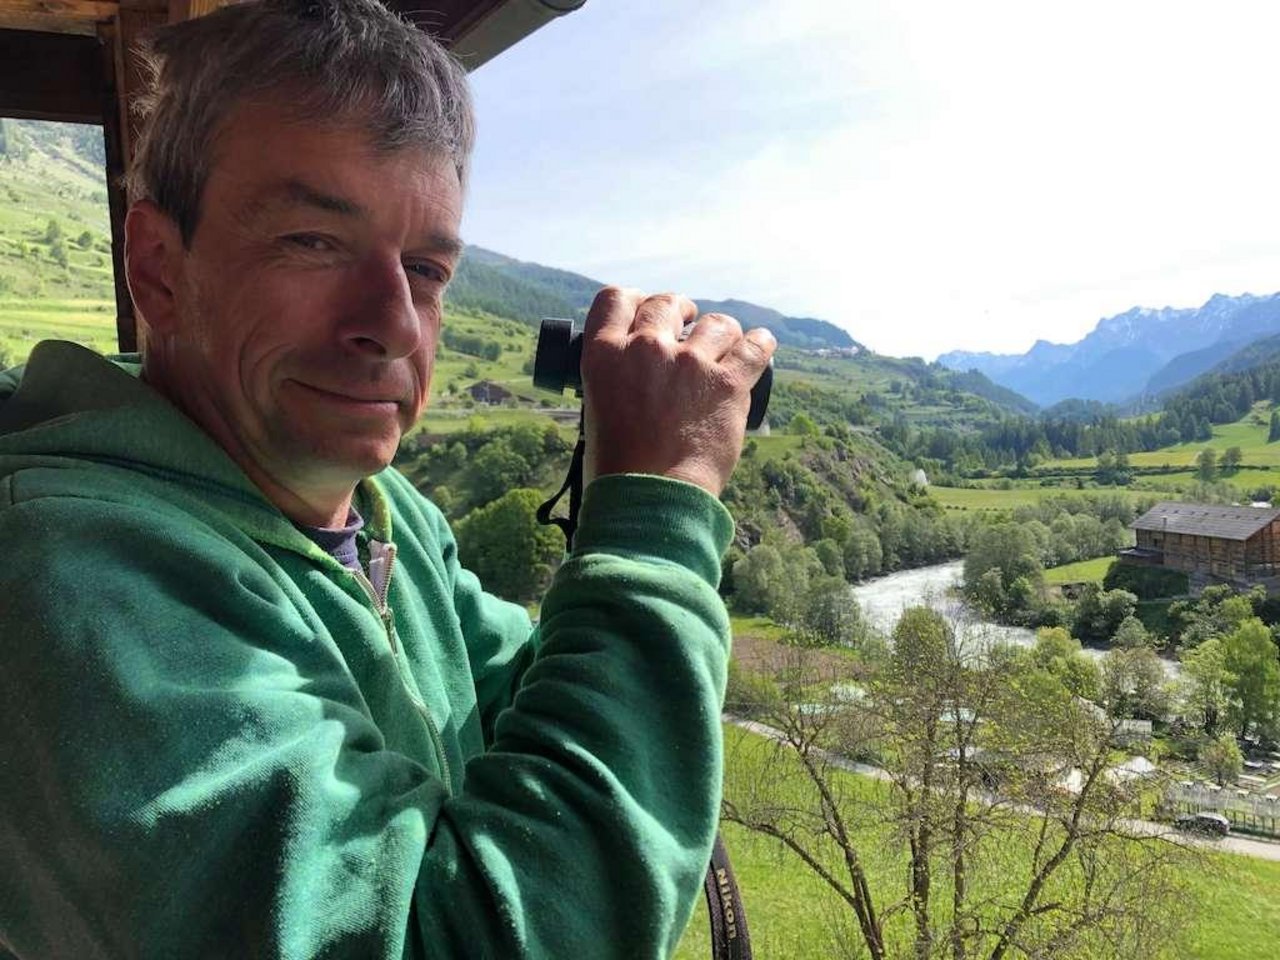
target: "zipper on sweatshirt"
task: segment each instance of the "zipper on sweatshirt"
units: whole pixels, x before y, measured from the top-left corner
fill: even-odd
[[[347,568],[363,589],[381,620],[392,652],[399,669],[400,651],[394,624],[394,614],[388,603],[391,580],[394,571],[397,551],[396,544],[370,539],[369,544],[369,574]],[[411,690],[402,677],[401,681],[404,691],[424,720],[439,764],[447,794],[452,795],[451,771],[440,732],[424,702]]]

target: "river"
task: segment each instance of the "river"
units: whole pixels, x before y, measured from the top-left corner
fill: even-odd
[[[939,610],[959,632],[979,638],[986,644],[997,641],[1028,645],[1035,641],[1034,631],[1026,628],[1001,625],[983,619],[954,593],[952,588],[959,585],[963,572],[963,561],[956,561],[903,571],[866,581],[852,588],[852,594],[859,604],[867,622],[880,632],[889,635],[902,612],[908,607],[926,605]]]
[[[860,606],[865,619],[877,630],[888,635],[904,609],[912,606],[927,605],[941,612],[956,629],[958,635],[969,638],[982,648],[996,641],[1030,646],[1036,640],[1034,631],[1027,628],[1002,625],[984,619],[951,590],[960,584],[963,574],[963,561],[959,560],[900,572],[869,580],[850,589]],[[1161,657],[1166,673],[1173,679],[1179,675],[1179,667],[1175,660]],[[1086,646],[1084,652],[1097,660],[1107,651]]]

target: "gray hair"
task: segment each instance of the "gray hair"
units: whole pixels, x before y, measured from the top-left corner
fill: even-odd
[[[350,123],[367,131],[377,149],[391,151],[413,147],[441,153],[452,161],[463,185],[474,140],[474,120],[465,71],[436,41],[374,0],[248,0],[202,17],[158,29],[138,48],[147,72],[148,86],[133,107],[141,119],[141,131],[126,179],[130,200],[150,199],[173,219],[188,246],[198,225],[202,192],[210,172],[214,139],[233,108],[249,100],[278,100],[301,121]]]

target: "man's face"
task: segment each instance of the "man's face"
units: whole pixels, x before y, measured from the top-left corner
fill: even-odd
[[[299,494],[353,483],[389,464],[403,432],[413,424],[425,405],[441,319],[443,293],[460,256],[461,187],[450,159],[416,150],[377,153],[364,133],[348,126],[302,125],[268,105],[237,109],[218,137],[196,229],[176,283],[178,328],[167,377],[185,409],[250,473]]]

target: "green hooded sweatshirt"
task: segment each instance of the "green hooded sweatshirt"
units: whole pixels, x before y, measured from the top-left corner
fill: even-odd
[[[722,506],[698,487],[652,477],[601,477],[586,490],[576,542],[545,598],[536,632],[521,608],[489,596],[462,567],[444,517],[393,469],[367,479],[358,490],[369,576],[348,571],[293,526],[205,433],[139,379],[136,357],[109,362],[71,343],[45,342],[25,366],[0,378],[0,956],[63,957],[646,958],[670,954],[694,905],[717,823],[722,758],[719,719],[728,649],[728,620],[715,588],[733,524]]]

